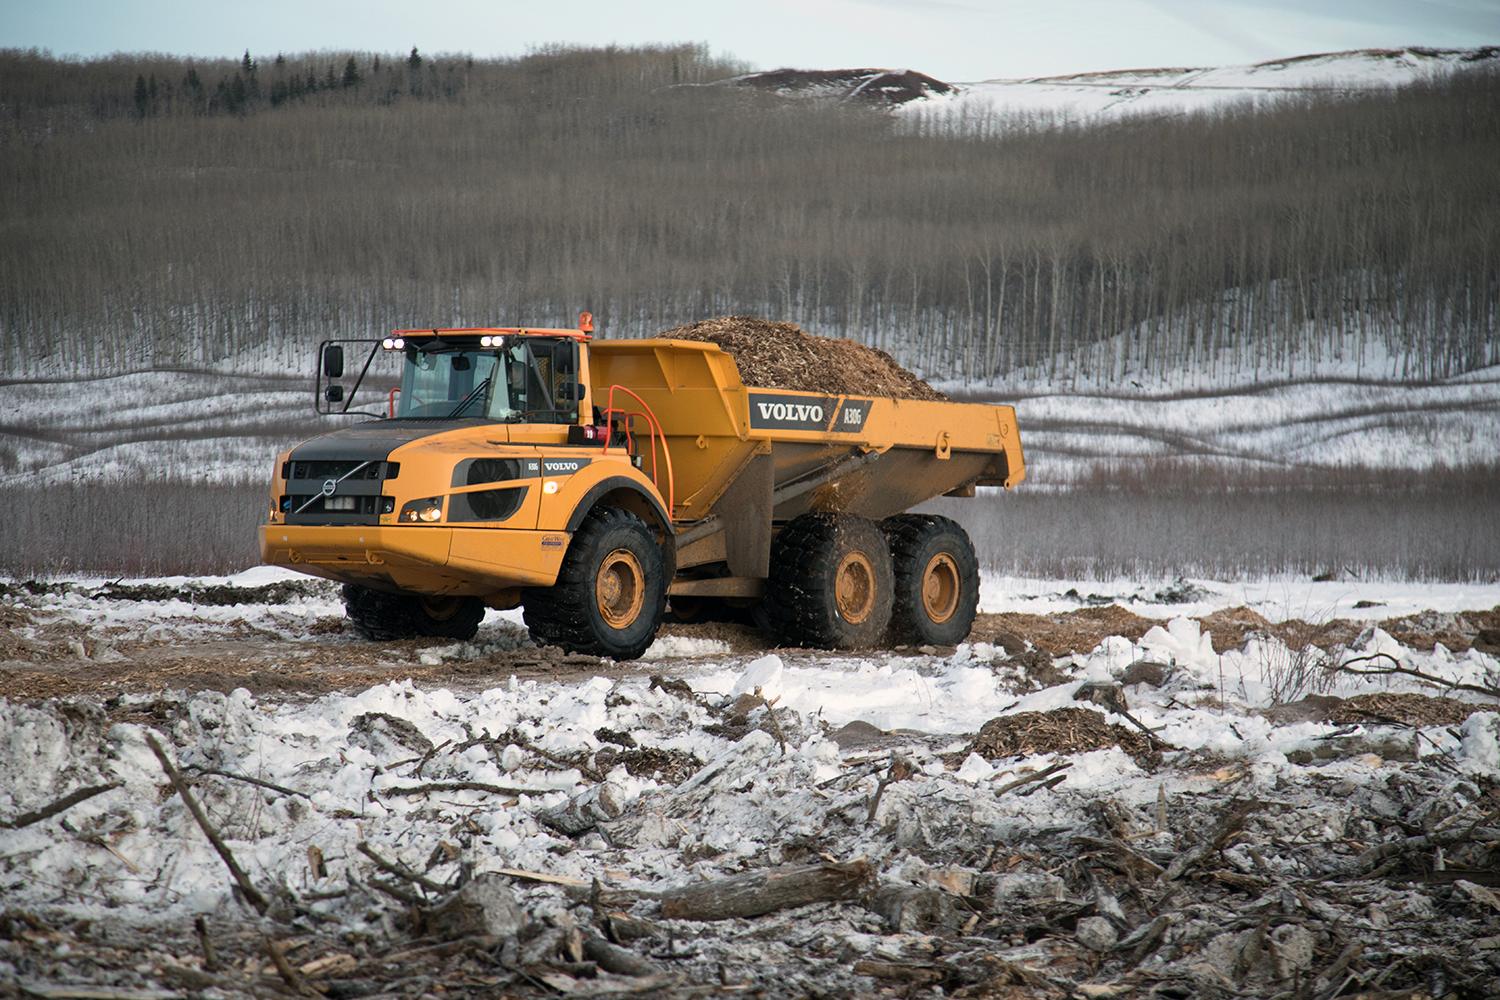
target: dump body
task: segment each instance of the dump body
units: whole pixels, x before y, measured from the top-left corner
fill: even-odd
[[[732,357],[713,344],[674,340],[592,341],[577,335],[576,375],[583,398],[554,424],[496,423],[474,418],[447,421],[385,420],[355,425],[311,441],[280,456],[270,520],[260,533],[264,561],[388,592],[478,596],[494,607],[516,606],[523,588],[549,587],[556,581],[570,538],[593,505],[623,506],[653,528],[665,552],[673,595],[754,597],[767,574],[772,538],[781,525],[808,511],[836,511],[878,520],[943,494],[970,495],[974,486],[1014,486],[1026,471],[1012,407],[811,393],[744,386]],[[327,513],[314,493],[360,462],[368,463],[354,479],[332,483],[335,494],[357,493],[357,514]],[[434,500],[435,520],[419,524],[404,515],[418,501]],[[429,331],[455,342],[482,331]]]
[[[835,511],[880,520],[940,495],[971,492],[974,486],[1013,486],[1025,476],[1024,460],[1013,407],[851,395],[837,396],[744,386],[731,357],[714,345],[690,341],[646,340],[595,343],[592,348],[593,399],[607,402],[611,385],[627,386],[652,410],[664,431],[672,472],[670,488],[679,571],[726,561],[732,578],[764,577],[774,527],[812,510]],[[754,590],[730,584],[682,581],[672,593],[729,594]],[[656,477],[659,490],[669,492],[662,476]]]

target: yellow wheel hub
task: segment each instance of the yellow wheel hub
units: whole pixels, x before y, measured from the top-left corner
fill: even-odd
[[[949,620],[957,611],[961,587],[959,571],[954,558],[949,553],[937,553],[928,563],[923,572],[921,583],[921,596],[925,613],[932,622],[941,624]]]
[[[850,624],[859,625],[869,617],[875,605],[876,587],[874,568],[869,558],[863,552],[855,551],[844,556],[837,569],[835,581],[835,600],[839,615]]]
[[[643,607],[645,595],[645,574],[637,557],[629,549],[619,548],[606,555],[597,573],[595,590],[596,602],[600,615],[612,629],[626,629],[637,620]]]
[[[452,618],[459,610],[461,603],[457,598],[431,598],[423,597],[420,601],[421,607],[428,617],[436,621],[446,621]]]

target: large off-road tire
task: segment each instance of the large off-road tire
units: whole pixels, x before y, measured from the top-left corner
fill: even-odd
[[[652,642],[663,618],[667,585],[663,552],[645,523],[634,514],[617,508],[595,507],[574,533],[555,585],[549,588],[531,588],[523,592],[523,617],[533,639],[540,644],[559,646],[569,651],[627,660],[640,657]]]
[[[343,591],[346,613],[356,632],[365,638],[376,641],[387,641],[426,636],[466,640],[474,637],[485,612],[482,602],[473,597],[434,598],[411,594],[390,594],[351,584],[344,584]]]
[[[482,601],[475,597],[446,597],[432,598],[417,596],[412,599],[410,610],[419,635],[466,640],[474,638],[485,613],[485,607]]]
[[[406,596],[382,592],[352,584],[344,584],[343,591],[346,614],[356,632],[362,637],[375,641],[388,641],[411,638],[417,635],[416,624],[409,612],[409,600]]]
[[[811,513],[794,519],[777,535],[772,546],[770,572],[760,618],[778,641],[784,644],[850,650],[884,643],[892,609],[893,572],[886,540],[875,522],[847,514]]]
[[[979,577],[975,550],[965,530],[949,518],[933,515],[901,514],[880,523],[889,544],[895,577],[894,598],[890,632],[892,644],[953,646],[964,640],[969,634],[978,607]]]

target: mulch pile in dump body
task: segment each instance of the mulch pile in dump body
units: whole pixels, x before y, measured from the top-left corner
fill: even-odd
[[[714,343],[734,358],[743,384],[750,386],[841,395],[854,394],[900,399],[943,400],[948,398],[902,367],[887,353],[846,339],[836,339],[812,336],[794,324],[749,317],[734,316],[714,318],[661,332],[660,338]]]

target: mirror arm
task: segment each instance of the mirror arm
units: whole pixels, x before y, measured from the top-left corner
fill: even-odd
[[[379,342],[372,342],[370,351],[354,384],[347,395],[341,412],[347,414],[354,398],[366,375],[380,346]]]

